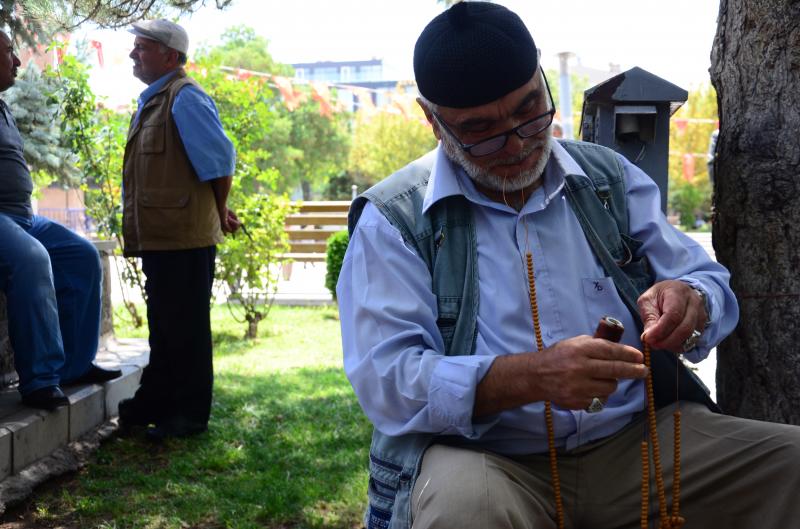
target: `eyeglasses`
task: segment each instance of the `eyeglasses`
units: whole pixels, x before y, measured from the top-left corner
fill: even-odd
[[[462,149],[474,157],[480,157],[489,155],[502,150],[505,146],[510,135],[515,134],[523,139],[529,138],[537,135],[549,127],[552,123],[555,112],[552,98],[546,77],[542,70],[542,75],[546,86],[548,99],[551,107],[548,111],[504,132],[472,144],[464,144],[459,139],[451,130],[439,114],[432,111],[432,113],[442,127],[459,145]]]

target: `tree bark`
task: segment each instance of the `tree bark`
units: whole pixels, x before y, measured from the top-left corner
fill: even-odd
[[[713,243],[718,260],[732,272],[732,286],[740,303],[740,322],[734,333],[719,346],[716,381],[719,404],[727,412],[739,416],[800,425],[800,242],[800,100],[800,0],[721,0],[717,31],[712,51],[711,79],[718,95],[720,127],[715,164]]]

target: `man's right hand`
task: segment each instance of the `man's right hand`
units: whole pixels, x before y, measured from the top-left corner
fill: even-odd
[[[220,222],[223,233],[234,233],[238,230],[241,225],[241,222],[238,218],[234,212],[226,207],[224,210],[224,213],[220,214]]]
[[[548,400],[560,407],[568,409],[585,409],[594,397],[605,400],[616,390],[619,379],[639,379],[647,377],[647,368],[644,364],[643,353],[632,347],[586,336],[578,336],[555,344],[539,353],[532,353],[532,364],[534,383],[543,395],[542,400]]]
[[[540,352],[532,352],[500,356],[493,363],[491,368],[478,387],[474,409],[474,416],[489,415],[536,401],[550,401],[557,406],[567,409],[585,409],[595,397],[605,400],[614,392],[620,379],[644,379],[648,372],[642,353],[633,347],[587,336],[579,336],[559,342]]]

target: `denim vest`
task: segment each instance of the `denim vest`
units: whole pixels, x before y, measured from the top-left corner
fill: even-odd
[[[431,152],[382,181],[354,200],[347,218],[351,235],[368,200],[401,232],[405,242],[414,248],[431,273],[433,291],[437,299],[438,316],[437,325],[444,339],[445,355],[472,355],[475,350],[479,296],[476,235],[470,204],[463,195],[450,196],[434,203],[423,216],[422,206],[435,155]],[[559,139],[560,143],[590,178],[579,175],[565,175],[565,193],[595,254],[610,277],[641,330],[641,325],[636,300],[653,282],[647,258],[636,254],[642,243],[628,236],[629,231],[623,171],[615,153],[609,149],[593,144]],[[447,443],[447,437],[431,434],[385,435],[374,428],[370,452],[369,504],[365,517],[366,529],[407,529],[411,527],[411,496],[425,450],[433,443]],[[701,382],[672,353],[654,350],[652,360],[657,408],[675,401],[676,375],[680,382],[679,392],[681,399],[698,401],[717,409]],[[470,444],[461,438],[460,445]]]

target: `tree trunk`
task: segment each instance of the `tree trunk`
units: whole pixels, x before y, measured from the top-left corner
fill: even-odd
[[[715,160],[715,217],[713,223],[713,238],[717,259],[731,270],[732,285],[740,304],[740,321],[736,331],[718,347],[717,394],[720,405],[727,412],[739,416],[800,425],[800,242],[800,115],[800,3],[796,0],[721,0],[717,31],[712,52],[711,78],[718,95],[720,129]]]

